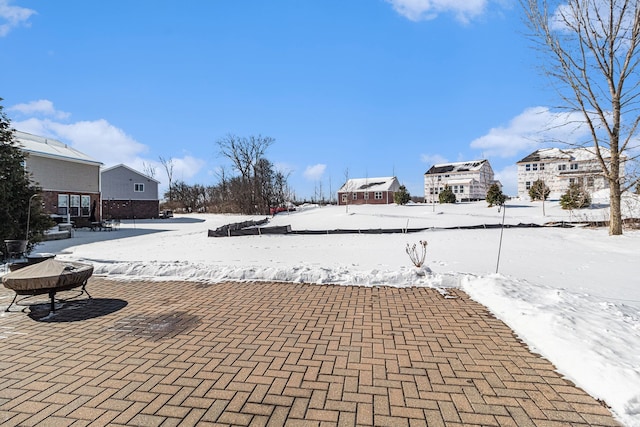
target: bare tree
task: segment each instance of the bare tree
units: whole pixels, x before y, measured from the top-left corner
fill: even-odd
[[[259,165],[260,161],[264,159],[264,154],[268,148],[275,140],[270,137],[255,136],[245,137],[240,137],[230,134],[216,142],[220,150],[220,154],[230,160],[234,168],[240,173],[241,183],[241,194],[240,194],[242,205],[241,209],[243,213],[251,213],[256,210],[262,210],[258,205],[264,203],[264,200],[259,200],[261,193],[259,185],[258,175],[265,172],[264,165]]]
[[[638,180],[629,179],[623,180],[625,161],[635,160],[633,153],[638,140],[640,83],[638,66],[640,62],[640,0],[520,0],[526,14],[527,22],[535,40],[549,62],[544,65],[545,72],[557,86],[564,108],[581,114],[589,129],[595,153],[609,186],[610,194],[610,216],[609,235],[622,235],[621,194]]]
[[[143,173],[152,178],[155,178],[156,174],[156,168],[153,164],[145,162],[144,161],[142,165],[143,169]]]
[[[163,166],[167,175],[169,183],[168,196],[169,194],[169,202],[172,202],[172,197],[173,177],[174,161],[172,157],[166,158],[162,157],[164,156],[159,156],[159,160]]]

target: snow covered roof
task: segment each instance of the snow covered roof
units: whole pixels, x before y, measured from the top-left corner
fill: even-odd
[[[34,135],[24,132],[16,131],[14,134],[14,139],[19,147],[25,152],[39,155],[45,157],[57,158],[75,162],[92,164],[97,165],[101,165],[102,163],[75,149],[57,140]]]
[[[586,161],[596,159],[596,151],[595,147],[579,147],[575,148],[566,149],[554,148],[546,148],[537,150],[516,163],[527,163],[532,162],[560,160],[569,161]],[[611,157],[610,156],[609,150],[601,147],[600,150],[605,158]]]
[[[350,179],[338,190],[339,192],[350,191],[396,191],[399,187],[399,183],[396,177],[382,177],[378,178],[366,178]]]
[[[471,161],[449,163],[437,164],[431,167],[425,174],[434,174],[449,173],[462,172],[477,171],[481,169],[484,164],[488,163],[488,160],[475,160]]]

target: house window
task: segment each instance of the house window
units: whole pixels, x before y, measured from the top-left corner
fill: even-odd
[[[353,193],[352,194],[352,198],[353,200],[357,200],[358,196],[359,195],[355,192]]]
[[[529,181],[525,182],[525,186],[526,190],[529,190],[531,187],[531,183],[532,182]]]
[[[442,177],[443,176],[438,176],[437,179],[439,181],[441,181]]]
[[[374,194],[374,198],[377,200],[382,200],[383,198],[383,193],[381,192],[375,192]]]
[[[367,200],[369,199],[369,192],[365,192],[364,195],[364,199]]]
[[[58,206],[57,211],[58,215],[66,215],[68,214],[69,202],[69,196],[65,194],[59,194],[58,197]]]
[[[536,163],[535,162],[532,166],[532,170],[535,171],[539,170],[538,169],[538,164]]]
[[[342,197],[342,202],[347,202],[347,194],[344,194],[343,192]]]
[[[459,193],[462,193],[460,194],[464,193],[464,186],[462,185],[460,185],[459,189]]]
[[[561,171],[567,170],[566,169],[566,164],[559,164],[558,166],[558,170]]]
[[[578,165],[577,163],[573,163],[571,164],[570,165],[570,170],[576,170],[578,169]]]
[[[135,183],[134,186],[134,192],[144,192],[144,184],[142,183]]]
[[[458,187],[459,186],[455,185],[453,187],[453,192],[457,194],[458,192]]]
[[[592,176],[588,177],[587,178],[587,186],[592,187],[594,186],[595,182],[594,177]]]
[[[570,178],[569,181],[569,183],[570,185],[575,183],[575,179],[574,178]]]
[[[525,170],[528,171],[532,170],[531,169],[531,164],[526,164],[525,166]]]
[[[540,163],[540,168],[541,172],[543,170],[545,170],[545,165],[544,163]]]
[[[70,215],[73,216],[80,216],[80,196],[78,195],[71,195],[70,198]]]
[[[88,217],[90,214],[90,205],[91,201],[90,200],[90,196],[86,195],[82,195],[81,198],[81,216]]]

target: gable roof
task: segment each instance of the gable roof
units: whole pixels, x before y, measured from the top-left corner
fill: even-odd
[[[484,164],[488,163],[488,160],[477,160],[462,162],[446,163],[434,165],[424,174],[430,174],[453,173],[460,172],[479,171]]]
[[[44,157],[54,158],[69,161],[80,163],[85,163],[95,165],[102,165],[102,163],[79,151],[57,140],[34,135],[24,132],[18,131],[14,131],[14,139],[18,147],[28,153],[32,153]]]
[[[350,179],[338,190],[339,192],[348,191],[395,191],[399,188],[399,183],[396,177],[381,177],[377,178],[364,178]]]
[[[101,170],[101,174],[108,172],[114,171],[114,170],[122,168],[126,169],[138,175],[147,179],[155,182],[159,184],[161,182],[150,176],[136,170],[126,165],[122,164],[119,164],[114,166],[107,168]]]
[[[595,147],[579,147],[568,149],[552,148],[544,148],[535,151],[516,163],[538,162],[545,160],[550,161],[554,160],[575,161],[581,161],[592,160],[596,158],[596,152]],[[600,148],[601,152],[604,156],[606,158],[610,157],[610,153],[608,149]]]

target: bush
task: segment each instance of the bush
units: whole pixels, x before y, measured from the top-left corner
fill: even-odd
[[[440,204],[449,203],[456,203],[456,197],[451,188],[447,185],[445,185],[445,187],[443,191],[439,193],[439,202]]]
[[[486,195],[486,200],[490,208],[495,205],[499,205],[497,206],[503,205],[506,200],[506,196],[502,192],[500,187],[497,183],[493,183],[489,188]]]
[[[411,199],[411,197],[409,193],[404,185],[401,185],[398,190],[398,191],[394,193],[394,202],[399,205],[406,205]]]
[[[570,184],[566,192],[561,196],[560,200],[560,204],[562,208],[567,210],[584,208],[590,206],[591,202],[590,196],[583,187],[574,183]]]
[[[531,186],[529,190],[529,194],[532,201],[541,200],[546,200],[550,193],[549,187],[541,180],[536,180]]]

